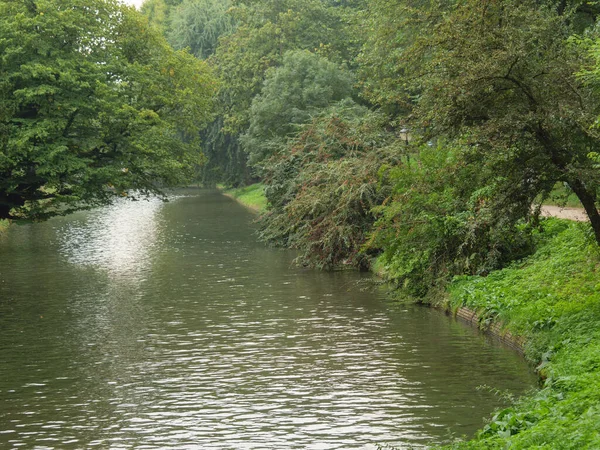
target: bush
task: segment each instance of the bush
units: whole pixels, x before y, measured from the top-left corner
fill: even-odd
[[[522,218],[528,216],[529,212],[498,205],[503,199],[495,179],[484,173],[481,165],[467,163],[464,149],[441,145],[434,147],[425,146],[408,162],[390,170],[388,176],[393,186],[393,193],[388,202],[374,209],[378,217],[367,245],[370,250],[383,249],[382,260],[390,277],[396,280],[414,295],[423,296],[431,286],[445,282],[456,274],[485,274],[527,254],[532,248],[531,229]]]
[[[390,192],[379,176],[381,165],[398,162],[393,150],[384,146],[391,138],[390,134],[380,130],[380,117],[348,100],[334,106],[305,126],[295,138],[289,140],[286,145],[265,164],[265,191],[271,207],[261,220],[261,237],[271,242],[299,249],[301,253],[297,261],[302,264],[328,269],[347,265],[362,268],[368,267],[370,258],[361,249],[375,219],[371,208],[381,204]]]

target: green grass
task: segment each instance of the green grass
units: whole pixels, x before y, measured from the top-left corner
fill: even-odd
[[[262,212],[266,210],[267,206],[267,200],[264,193],[264,186],[261,182],[244,187],[224,190],[223,193],[235,199],[240,203],[249,208],[258,212]]]
[[[448,302],[453,309],[463,305],[479,312],[483,321],[502,321],[511,332],[527,337],[526,356],[535,363],[544,380],[543,387],[537,392],[517,402],[514,406],[499,412],[473,441],[453,444],[451,448],[502,449],[600,449],[600,258],[597,247],[590,239],[588,226],[552,219],[546,222],[545,231],[538,236],[539,246],[536,253],[506,269],[492,273],[486,277],[461,277],[450,285]]]
[[[0,220],[0,234],[4,232],[8,229],[9,225],[10,224],[8,220]]]
[[[544,201],[544,204],[565,207],[573,207],[582,208],[582,204],[574,193],[570,189],[566,187],[561,183],[557,183],[553,190],[550,194],[548,198]]]

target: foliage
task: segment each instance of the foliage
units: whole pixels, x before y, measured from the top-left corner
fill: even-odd
[[[253,210],[260,212],[266,211],[268,202],[264,192],[264,185],[261,183],[256,183],[251,185],[243,187],[225,190],[224,193],[233,198],[243,205]]]
[[[203,147],[208,158],[207,164],[201,168],[198,177],[208,186],[220,181],[233,186],[255,181],[246,163],[247,157],[240,146],[239,138],[248,128],[252,101],[261,91],[267,70],[280,65],[286,52],[292,50],[305,49],[333,58],[337,62],[348,59],[352,53],[357,51],[359,44],[346,25],[352,16],[349,11],[359,7],[353,3],[352,8],[338,5],[331,6],[320,0],[286,0],[282,1],[264,0],[249,2],[233,1],[224,18],[221,7],[227,3],[204,0],[189,1],[182,5],[171,14],[172,20],[166,33],[176,46],[188,45],[194,49],[201,43],[203,47],[212,48],[213,38],[220,37],[214,54],[208,59],[218,72],[222,81],[216,102],[216,119],[202,135]],[[204,19],[215,24],[208,36],[204,32]],[[207,15],[213,3],[218,10],[216,15],[209,20]],[[192,4],[198,6],[188,16],[188,9]],[[236,23],[235,30],[229,30],[229,22]]]
[[[170,15],[173,8],[180,4],[182,0],[144,0],[144,1],[140,9],[142,14],[144,14],[148,19],[151,25],[161,32],[164,32],[170,28]]]
[[[78,0],[23,2],[3,0],[0,4],[0,54],[3,60],[0,69],[0,218],[41,219],[91,205],[106,203],[116,196],[145,194],[157,191],[159,186],[180,183],[191,174],[192,165],[201,161],[202,156],[193,137],[200,125],[207,121],[215,84],[206,66],[187,53],[173,51],[136,11],[118,5],[116,1]]]
[[[238,186],[252,183],[256,180],[252,177],[250,169],[247,165],[247,154],[242,150],[238,135],[234,133],[232,134],[224,129],[224,116],[218,115],[201,133],[202,149],[207,159],[205,163],[198,167],[199,170],[195,179],[207,187],[212,187],[219,183],[229,186]]]
[[[485,173],[478,164],[469,164],[465,157],[469,155],[464,148],[441,144],[436,147],[426,146],[402,164],[389,170],[389,181],[393,188],[393,193],[384,204],[374,209],[378,216],[367,247],[374,249],[384,249],[380,259],[385,266],[387,275],[416,295],[423,296],[432,285],[443,284],[455,274],[484,274],[505,264],[515,258],[522,257],[531,247],[528,228],[520,221],[521,214],[514,214],[498,217],[494,212],[503,201],[494,185],[497,180],[493,175]]]
[[[456,448],[555,448],[574,449],[598,447],[598,404],[600,400],[600,294],[598,282],[599,255],[588,227],[555,219],[544,220],[544,231],[538,235],[538,250],[534,255],[501,271],[495,272],[486,277],[460,277],[450,287],[450,300],[453,307],[466,306],[505,323],[512,332],[526,336],[528,341],[527,355],[538,367],[545,379],[543,387],[540,391],[522,400],[512,407],[496,414],[474,442],[459,444]]]
[[[576,196],[569,187],[563,184],[557,184],[552,191],[548,193],[546,197],[538,199],[537,203],[542,203],[546,205],[554,205],[562,207],[566,207],[581,208],[581,203]]]
[[[373,20],[376,31],[369,47],[376,56],[366,60],[364,75],[369,99],[389,107],[410,112],[409,122],[412,129],[430,139],[435,136],[457,139],[470,148],[474,157],[499,175],[498,193],[512,200],[503,208],[497,208],[496,215],[502,216],[518,210],[524,213],[537,195],[549,192],[557,182],[567,183],[585,207],[600,244],[600,216],[596,210],[597,190],[600,174],[586,155],[599,148],[600,142],[592,127],[600,113],[599,97],[592,87],[593,72],[578,78],[575,73],[593,62],[584,46],[569,38],[575,31],[574,9],[542,5],[533,1],[486,2],[467,0],[442,5],[435,2],[431,9],[416,1],[403,2],[380,0]],[[394,85],[393,79],[403,79]]]
[[[332,107],[307,125],[265,164],[265,192],[270,204],[269,210],[261,219],[261,237],[274,243],[299,249],[301,253],[297,261],[303,264],[329,269],[343,266],[368,267],[371,258],[360,250],[374,219],[371,209],[385,199],[387,192],[385,188],[378,188],[378,173],[382,164],[395,162],[394,152],[384,147],[390,136],[381,130],[381,118],[350,102],[343,102]]]
[[[231,33],[234,29],[234,22],[228,11],[231,6],[230,1],[216,0],[186,0],[170,12],[169,30],[166,32],[168,40],[175,49],[189,48],[192,54],[201,59],[206,59],[215,52],[219,38],[223,35]]]
[[[306,123],[321,110],[352,95],[352,75],[320,56],[306,51],[292,51],[284,54],[282,66],[269,72],[260,95],[254,98],[250,111],[250,127],[241,139],[244,150],[249,154],[249,164],[258,165],[276,151],[289,136],[298,131],[298,126]]]
[[[261,90],[267,69],[278,66],[282,63],[284,54],[290,50],[318,50],[321,54],[339,62],[349,58],[347,46],[347,32],[341,14],[342,8],[329,7],[319,0],[262,0],[246,4],[240,1],[235,1],[232,13],[238,25],[234,33],[223,38],[217,49],[214,61],[223,82],[222,87],[226,110],[224,112],[227,127],[233,132],[241,132],[247,127],[249,119],[249,110],[253,99]]]

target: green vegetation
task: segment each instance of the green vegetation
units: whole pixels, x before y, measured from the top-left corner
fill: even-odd
[[[113,1],[95,0],[64,0],[58,3],[47,0],[19,2],[2,0],[0,4],[0,170],[0,219],[41,219],[108,202],[118,196],[138,196],[158,192],[158,187],[181,184],[192,175],[194,166],[203,160],[196,138],[198,130],[209,118],[212,98],[216,85],[206,64],[187,53],[174,51],[140,14]]]
[[[526,355],[536,366],[544,380],[541,390],[519,401],[513,406],[497,413],[473,442],[459,444],[455,448],[498,449],[502,448],[527,449],[531,448],[576,449],[600,447],[599,421],[600,385],[600,290],[599,283],[600,255],[586,226],[552,219],[545,221],[541,232],[536,234],[538,249],[536,253],[486,277],[474,276],[458,277],[450,286],[448,303],[453,308],[466,306],[479,312],[483,324],[492,321],[502,321],[511,332],[527,338]]]
[[[543,201],[540,197],[539,202],[544,204],[553,205],[564,207],[582,208],[581,203],[577,197],[568,187],[558,183]]]
[[[527,217],[527,211],[538,195],[550,192],[557,182],[566,183],[577,196],[586,210],[600,246],[600,216],[596,207],[600,174],[588,154],[599,146],[596,125],[599,113],[598,72],[586,68],[595,66],[595,43],[579,39],[581,19],[598,11],[575,4],[560,8],[553,2],[525,1],[482,2],[478,0],[467,0],[427,9],[420,1],[379,0],[375,2],[373,18],[377,31],[368,39],[374,51],[364,56],[363,77],[368,84],[367,95],[398,115],[398,120],[419,131],[424,140],[443,137],[461,145],[466,151],[464,161],[488,173],[480,182],[480,188],[488,190],[495,205],[490,211],[493,219]],[[403,78],[403,83],[389,83],[395,77]]]
[[[518,448],[589,447],[597,443],[590,430],[597,425],[596,370],[596,253],[600,243],[600,57],[599,4],[580,0],[433,1],[411,0],[146,0],[141,15],[110,0],[0,0],[0,219],[40,219],[107,202],[119,195],[140,196],[194,178],[207,186],[237,187],[228,194],[263,213],[260,234],[266,241],[299,249],[299,264],[328,269],[351,267],[365,269],[374,261],[401,288],[422,300],[449,287],[451,304],[479,309],[485,321],[501,320],[530,340],[529,357],[540,364],[547,382],[540,394],[504,412],[485,430],[474,446],[505,447],[507,439]],[[591,220],[580,227],[539,219],[540,202],[572,202],[574,195]]]
[[[255,184],[243,187],[227,189],[223,191],[224,194],[233,198],[245,206],[257,212],[264,212],[267,207],[267,200],[264,194],[264,185],[261,183],[255,183]]]
[[[372,208],[382,203],[389,193],[385,183],[378,184],[383,164],[396,164],[395,148],[384,146],[391,137],[389,133],[382,132],[380,126],[381,116],[372,113],[349,100],[332,106],[304,127],[296,137],[288,140],[265,164],[264,174],[267,187],[265,191],[270,205],[268,212],[261,218],[262,229],[261,236],[266,240],[301,250],[297,260],[300,264],[329,269],[345,267],[369,268],[370,254],[361,250],[375,217]]]
[[[414,295],[424,296],[431,287],[442,285],[454,275],[469,274],[485,274],[525,255],[532,250],[532,226],[521,219],[528,211],[518,211],[502,216],[496,215],[502,199],[494,195],[496,186],[485,184],[492,177],[481,166],[469,164],[465,161],[470,155],[471,150],[441,142],[437,147],[425,146],[420,152],[418,159],[413,158],[405,163],[389,169],[388,178],[393,190],[384,203],[375,208],[377,219],[370,234],[370,239],[366,247],[373,252],[382,248],[380,261],[386,265],[388,275]]]
[[[288,137],[292,136],[306,123],[332,104],[351,97],[353,80],[350,73],[341,69],[323,57],[306,51],[291,51],[284,55],[282,65],[267,74],[262,91],[259,95],[254,98],[250,110],[250,123],[247,131],[241,138],[242,146],[248,155],[250,166],[262,166],[265,159],[277,154],[285,144]]]
[[[200,59],[204,59],[214,54],[220,37],[230,33],[234,30],[234,20],[227,12],[231,6],[230,2],[221,0],[186,0],[171,11],[170,24],[167,39],[175,49],[182,49],[189,48],[191,53]]]

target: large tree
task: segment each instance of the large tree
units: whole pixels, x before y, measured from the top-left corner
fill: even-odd
[[[299,126],[308,122],[322,110],[339,101],[351,97],[352,93],[353,77],[348,71],[320,56],[306,51],[291,51],[284,54],[282,66],[269,72],[261,93],[254,98],[250,111],[250,125],[248,131],[241,138],[243,148],[249,155],[249,164],[258,165],[280,148],[287,138],[299,131]]]
[[[189,48],[192,54],[201,59],[206,59],[215,52],[220,36],[233,32],[234,26],[234,21],[228,11],[231,6],[230,2],[226,0],[186,0],[171,12],[169,29],[166,34],[168,40],[175,49]]]
[[[584,50],[569,39],[582,28],[582,2],[498,1],[463,0],[451,3],[417,1],[378,0],[375,5],[374,24],[377,31],[366,49],[379,56],[375,59],[365,53],[366,69],[364,73],[368,94],[372,100],[408,114],[407,122],[428,140],[440,135],[455,139],[463,145],[465,163],[481,165],[490,176],[486,183],[495,216],[491,219],[501,221],[509,217],[528,217],[533,202],[559,182],[567,184],[580,200],[589,217],[597,240],[600,245],[600,216],[597,210],[598,190],[600,175],[588,155],[600,149],[600,140],[591,128],[600,114],[600,102],[597,93],[576,76],[577,72],[593,62]]]
[[[187,53],[173,51],[160,36],[149,27],[146,20],[132,9],[123,7],[114,0],[0,0],[0,219],[41,219],[92,205],[107,203],[117,195],[141,195],[155,192],[162,186],[175,184],[185,180],[202,155],[194,138],[200,125],[208,120],[215,83],[206,65]]]

